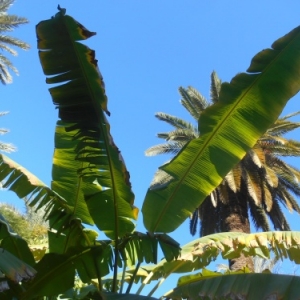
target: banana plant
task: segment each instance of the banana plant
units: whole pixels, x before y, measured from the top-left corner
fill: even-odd
[[[46,254],[30,264],[31,269],[24,263],[24,267],[31,271],[32,276],[13,283],[19,288],[13,287],[3,293],[3,299],[11,299],[12,292],[19,299],[57,298],[61,294],[71,295],[75,278],[79,278],[85,287],[72,294],[79,299],[144,299],[140,294],[144,286],[154,278],[162,280],[176,271],[187,272],[205,267],[220,251],[226,256],[244,254],[265,256],[268,249],[276,249],[270,245],[258,244],[252,249],[253,237],[232,234],[211,236],[206,240],[197,240],[180,249],[180,245],[166,234],[177,228],[186,218],[219,183],[226,174],[245,154],[270,125],[276,120],[286,103],[300,88],[300,28],[295,29],[272,45],[272,49],[264,50],[254,57],[247,73],[238,74],[231,82],[222,85],[219,103],[208,109],[198,122],[201,129],[201,138],[190,142],[170,163],[160,168],[169,175],[170,180],[163,185],[148,190],[142,210],[147,233],[134,231],[139,210],[134,206],[134,197],[125,163],[110,133],[109,114],[103,79],[98,69],[95,52],[79,42],[95,35],[67,14],[59,6],[59,11],[53,18],[40,22],[36,27],[40,62],[46,77],[46,83],[56,85],[49,89],[54,104],[58,109],[60,115],[56,125],[51,188],[47,186],[32,174],[4,155],[0,155],[0,179],[5,187],[14,192],[21,198],[30,198],[30,205],[38,209],[43,207],[50,225],[49,234],[49,247]],[[186,296],[185,286],[193,284],[192,290],[198,292],[197,288],[203,281],[193,278],[193,283],[184,277],[176,289],[167,296],[176,299],[180,293]],[[132,285],[141,279],[143,283],[135,295],[130,294]],[[296,246],[290,250],[283,242],[282,246],[289,255],[298,254],[298,245],[296,241]],[[26,245],[17,245],[18,252],[27,251]],[[268,242],[272,240],[270,233],[263,235]],[[286,234],[282,239],[286,244],[291,237]],[[160,280],[150,293],[148,299],[161,283]],[[10,248],[1,242],[1,247],[7,252]],[[98,233],[105,235],[105,239],[98,239]],[[221,283],[225,285],[227,280],[221,276]],[[159,246],[164,259],[159,259]],[[199,185],[199,177],[204,184]],[[300,237],[295,233],[295,240]],[[18,271],[19,263],[14,271]]]

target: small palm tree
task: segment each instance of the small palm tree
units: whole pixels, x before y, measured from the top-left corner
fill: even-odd
[[[283,135],[299,127],[300,123],[293,122],[288,120],[299,112],[278,119],[257,142],[256,144],[245,156],[226,176],[222,182],[204,201],[201,206],[197,208],[191,218],[190,231],[193,236],[196,232],[197,224],[200,219],[200,236],[221,232],[241,232],[250,233],[249,212],[252,218],[255,227],[264,231],[270,231],[268,218],[272,222],[275,230],[291,230],[281,209],[280,205],[300,213],[300,209],[293,195],[300,196],[300,187],[298,181],[300,177],[300,171],[285,162],[280,158],[286,156],[300,156],[300,143],[290,139],[286,139]],[[157,113],[156,117],[174,127],[170,132],[159,133],[158,137],[164,139],[166,143],[157,145],[146,150],[146,155],[150,156],[168,153],[174,155],[178,153],[186,143],[202,134],[196,126],[177,117],[162,113]],[[185,89],[180,86],[179,91],[182,97],[181,102],[197,123],[202,112],[210,105],[218,101],[221,85],[221,81],[214,71],[211,76],[211,102],[207,101],[198,91],[191,87]],[[248,264],[249,269],[253,269],[253,263],[250,258],[243,257],[230,261],[230,269],[238,269]],[[159,171],[154,179],[153,184],[161,183],[169,179],[165,172]]]
[[[22,24],[28,23],[27,19],[23,17],[19,17],[15,15],[10,15],[6,13],[8,9],[14,2],[14,0],[0,0],[0,49],[6,51],[16,57],[17,53],[11,46],[18,47],[25,50],[29,49],[29,45],[26,43],[18,39],[4,34],[6,32],[11,32],[17,27]],[[3,84],[12,83],[12,77],[9,72],[9,69],[13,71],[14,73],[18,74],[18,71],[7,57],[0,53],[0,80]]]

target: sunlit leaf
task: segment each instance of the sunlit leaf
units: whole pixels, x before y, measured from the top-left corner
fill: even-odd
[[[58,84],[50,89],[53,102],[58,108],[61,121],[57,122],[55,138],[55,149],[53,161],[53,174],[52,189],[66,200],[74,218],[79,218],[85,224],[95,225],[113,239],[133,231],[135,225],[133,221],[137,216],[137,210],[133,205],[134,196],[131,190],[128,173],[119,150],[114,143],[110,133],[110,127],[104,113],[109,114],[107,107],[107,99],[101,74],[98,69],[94,51],[77,41],[89,38],[95,34],[89,31],[71,17],[59,12],[54,18],[40,22],[36,27],[40,60],[44,71],[47,76],[47,83]]]
[[[246,152],[254,146],[257,140],[277,119],[288,100],[300,90],[300,27],[297,27],[288,34],[274,42],[271,49],[266,49],[258,53],[252,60],[251,64],[246,73],[241,73],[235,76],[230,83],[222,83],[219,101],[205,110],[201,115],[199,121],[199,130],[201,137],[190,141],[171,161],[159,168],[172,177],[168,185],[157,186],[148,190],[142,210],[144,219],[144,224],[148,231],[168,233],[176,229],[202,202],[220,183],[224,177],[244,156]]]

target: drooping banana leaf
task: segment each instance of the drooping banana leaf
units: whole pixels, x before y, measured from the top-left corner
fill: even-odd
[[[25,263],[30,265],[30,266],[34,267],[35,263],[33,256],[27,243],[24,239],[17,235],[16,233],[12,232],[10,227],[6,222],[3,216],[1,214],[0,216],[0,241],[1,247]],[[4,270],[2,269],[0,268],[0,270]]]
[[[149,282],[153,280],[157,280],[161,278],[165,278],[174,273],[189,273],[206,267],[220,255],[225,259],[231,259],[236,258],[243,254],[247,256],[258,256],[266,259],[270,259],[270,254],[274,253],[275,257],[282,259],[286,258],[300,265],[300,232],[296,231],[276,231],[274,232],[263,232],[250,234],[234,232],[219,233],[206,236],[195,240],[183,246],[182,247],[181,256],[174,260],[168,262],[164,259],[155,266],[140,266],[141,271],[137,275],[136,280],[143,279],[149,276],[150,272],[152,277],[148,278]],[[134,270],[130,270],[127,274],[131,274]]]
[[[58,84],[50,89],[53,102],[58,107],[60,121],[57,122],[55,138],[55,149],[53,161],[52,184],[52,189],[66,200],[71,209],[74,218],[79,218],[84,223],[91,225],[95,224],[111,238],[115,239],[132,231],[135,225],[133,221],[137,216],[137,210],[133,205],[134,196],[131,190],[128,173],[121,155],[112,138],[109,125],[104,113],[109,114],[107,107],[107,99],[101,74],[98,69],[94,51],[79,42],[95,35],[61,10],[54,18],[40,22],[36,28],[40,60],[44,73],[48,76],[46,82],[50,84]]]
[[[79,219],[72,219],[72,209],[67,202],[35,176],[27,170],[9,158],[4,155],[0,155],[0,180],[4,187],[15,193],[20,198],[26,198],[30,200],[30,206],[41,207],[46,206],[46,218],[49,213],[54,218],[60,219],[56,222],[62,221],[69,224],[64,227],[64,234],[49,232],[50,248],[49,250],[58,253],[64,253],[74,246],[79,244],[85,247],[93,246],[96,238],[95,231],[86,229],[82,225]],[[34,264],[34,260],[26,243],[19,237],[9,232],[7,225],[0,221],[0,237],[7,250],[19,258],[32,265]],[[67,233],[70,238],[66,238]],[[27,248],[24,248],[25,243]]]
[[[7,299],[12,299],[12,292],[11,285],[17,286],[32,279],[36,274],[34,258],[28,246],[27,242],[15,233],[13,232],[11,228],[2,215],[0,215],[0,284],[0,298]]]
[[[6,278],[12,281],[17,284],[21,283],[23,281],[27,281],[31,279],[35,276],[36,272],[36,270],[32,267],[8,251],[2,248],[0,248],[0,263],[1,275],[5,275],[5,279]],[[0,291],[1,293],[1,289],[0,287]]]
[[[218,276],[206,279],[201,279],[195,282],[187,283],[176,288],[172,291],[164,296],[168,299],[176,300],[187,299],[191,300],[195,299],[275,299],[285,299],[294,300],[299,299],[300,291],[300,278],[297,276],[273,274],[235,274]]]
[[[185,220],[220,183],[224,177],[244,156],[247,151],[254,146],[257,140],[277,119],[288,100],[300,90],[300,26],[289,33],[273,43],[271,49],[266,49],[255,55],[246,73],[241,73],[234,77],[230,83],[222,83],[219,101],[207,109],[200,115],[199,124],[200,137],[189,142],[171,161],[159,168],[170,175],[171,179],[167,185],[151,187],[147,192],[142,210],[145,226],[149,232],[172,232]]]
[[[146,262],[147,263],[157,263],[158,249],[158,244],[160,245],[163,254],[167,261],[170,261],[179,257],[181,249],[178,243],[166,234],[158,234],[154,235],[144,234],[139,232],[135,232],[127,237],[119,244],[122,260],[126,261],[127,266],[129,267],[139,262],[140,263]]]

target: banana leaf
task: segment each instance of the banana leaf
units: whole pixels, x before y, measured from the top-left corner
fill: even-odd
[[[31,279],[35,276],[36,272],[36,270],[14,255],[2,248],[0,248],[0,262],[1,276],[3,273],[6,277],[6,278],[18,284],[22,282],[23,281],[27,281]]]
[[[100,278],[106,275],[110,272],[109,264],[113,259],[113,252],[110,246],[97,244],[93,247],[77,247],[72,249],[70,248],[66,254],[50,253],[45,254],[41,260],[37,264],[35,268],[37,273],[33,280],[26,285],[26,289],[22,294],[23,299],[31,299],[40,296],[54,296],[65,292],[74,286],[75,271],[77,271],[82,281],[90,283],[92,279],[96,279],[101,282]]]
[[[173,231],[189,217],[208,195],[219,185],[226,174],[243,158],[247,151],[253,147],[257,140],[279,116],[288,100],[300,90],[300,26],[273,43],[272,48],[264,50],[255,55],[246,73],[240,73],[233,78],[230,83],[222,83],[219,101],[204,111],[199,120],[199,126],[200,137],[191,141],[168,163],[159,168],[164,171],[171,177],[168,183],[148,189],[142,209],[144,224],[147,230],[151,232],[161,232],[168,233]]]
[[[53,102],[58,107],[60,119],[57,123],[55,137],[55,150],[53,160],[52,183],[51,188],[65,200],[72,212],[73,218],[79,218],[84,224],[95,225],[110,238],[115,239],[133,231],[135,225],[133,221],[137,218],[137,210],[133,205],[134,198],[129,180],[129,174],[121,155],[111,136],[109,124],[104,113],[109,115],[104,85],[95,57],[95,52],[79,42],[95,35],[61,10],[54,18],[40,22],[36,28],[40,61],[44,72],[47,77],[46,82],[56,86],[49,89]]]
[[[27,242],[15,233],[13,232],[11,228],[2,215],[0,215],[0,238],[1,242],[0,255],[0,292],[1,298],[6,299],[5,297],[9,297],[7,299],[12,299],[12,286],[18,286],[27,282],[33,279],[36,274],[34,257],[29,248]],[[18,289],[14,289],[15,292]]]
[[[109,300],[157,300],[157,298],[150,297],[148,296],[144,296],[133,294],[123,294],[105,293],[101,293],[104,299]]]
[[[300,264],[300,232],[296,231],[276,231],[274,232],[263,232],[250,234],[234,232],[219,233],[206,236],[195,240],[183,246],[182,247],[181,254],[177,259],[168,262],[164,259],[156,265],[146,266],[141,266],[136,278],[136,281],[148,278],[149,282],[157,279],[165,278],[174,273],[189,273],[206,267],[220,255],[225,259],[238,258],[242,253],[246,256],[258,256],[268,260],[273,252],[276,258],[283,259],[287,258],[297,264]],[[130,269],[126,274],[132,274],[134,270]],[[151,273],[151,278],[147,276]]]
[[[299,299],[300,289],[300,278],[297,276],[273,274],[234,274],[230,275],[225,275],[208,278],[207,279],[203,278],[198,281],[184,284],[176,288],[171,292],[164,295],[165,299],[179,300],[183,299],[187,299],[191,300],[196,299],[263,299]]]
[[[158,247],[158,243],[160,246],[163,254],[167,261],[169,261],[179,258],[181,249],[178,243],[166,234],[157,234],[153,235],[145,234],[139,232],[135,232],[120,242],[119,246],[122,260],[125,261],[128,267],[135,265],[137,263],[141,263],[145,262],[149,264],[150,263],[157,263]]]

